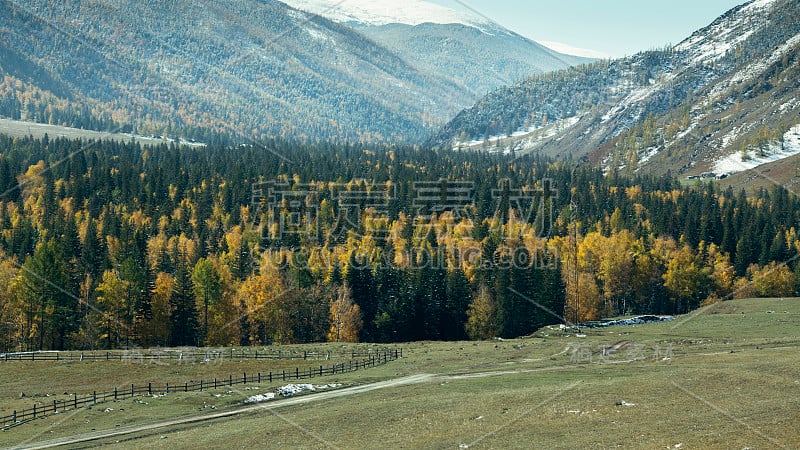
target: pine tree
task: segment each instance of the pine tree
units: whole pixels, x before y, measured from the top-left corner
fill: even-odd
[[[374,318],[377,307],[377,303],[374,288],[374,278],[367,257],[363,255],[358,255],[352,251],[346,268],[345,283],[350,290],[353,303],[359,306],[362,314],[364,325],[361,331],[360,338],[361,341],[371,341],[375,332]]]
[[[198,306],[201,312],[202,324],[201,341],[206,345],[209,331],[209,307],[212,307],[221,301],[221,280],[219,274],[209,260],[201,258],[194,267],[191,278],[195,297],[198,301]]]
[[[171,346],[177,346],[198,345],[198,330],[199,328],[191,275],[184,263],[179,263],[175,276],[175,281],[169,303],[170,305],[170,325]]]
[[[447,272],[446,294],[447,300],[444,309],[441,337],[445,340],[462,340],[467,337],[463,325],[467,320],[467,310],[472,299],[469,287],[469,283],[463,271],[459,268],[454,268]]]
[[[22,268],[22,293],[27,309],[27,328],[30,337],[35,325],[37,341],[29,341],[28,345],[29,349],[65,349],[70,334],[77,329],[76,314],[78,306],[77,288],[73,284],[70,269],[63,256],[62,250],[55,240],[48,240],[37,249],[33,256],[28,259]]]

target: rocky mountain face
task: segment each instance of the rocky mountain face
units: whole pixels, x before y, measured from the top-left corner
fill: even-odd
[[[500,151],[537,151],[556,157],[583,158],[612,170],[664,172],[693,175],[714,171],[720,161],[737,154],[743,162],[777,149],[786,149],[783,143],[792,136],[791,129],[800,122],[798,55],[800,48],[800,0],[756,0],[733,9],[674,47],[644,52],[629,57],[587,65],[530,78],[512,86],[494,91],[460,114],[440,131],[430,143],[449,148],[481,148]]]

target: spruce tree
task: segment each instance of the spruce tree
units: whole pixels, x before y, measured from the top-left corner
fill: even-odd
[[[175,281],[170,301],[170,333],[172,346],[198,345],[198,330],[199,328],[191,275],[184,262],[178,264],[177,270],[175,274]]]

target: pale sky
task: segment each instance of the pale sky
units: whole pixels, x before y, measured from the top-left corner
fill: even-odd
[[[538,41],[554,41],[580,48],[595,50],[612,57],[631,55],[641,51],[678,43],[695,31],[707,25],[733,7],[746,2],[746,0],[665,0],[652,1],[632,0],[429,0],[456,9],[470,9],[519,34]]]

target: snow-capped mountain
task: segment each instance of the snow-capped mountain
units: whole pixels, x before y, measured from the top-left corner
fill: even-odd
[[[0,17],[0,115],[11,118],[98,130],[120,129],[144,134],[190,137],[209,143],[218,133],[240,140],[279,137],[296,140],[367,142],[418,142],[471,101],[463,95],[463,89],[445,75],[421,71],[381,45],[350,28],[309,13],[302,12],[276,1],[248,0],[220,0],[210,3],[182,0],[63,2],[28,0],[24,2],[6,2]]]
[[[752,161],[758,158],[769,160],[765,154],[776,148],[787,149],[781,144],[800,121],[800,99],[797,94],[800,84],[800,0],[755,0],[735,8],[675,46],[553,74],[535,76],[511,87],[494,92],[460,114],[443,129],[434,142],[453,147],[477,147],[521,151],[540,151],[553,156],[584,157],[609,169],[681,173],[687,176],[713,171],[718,162],[735,156]]]
[[[298,9],[316,14],[337,22],[373,26],[392,24],[419,25],[424,23],[447,24],[461,24],[479,28],[490,23],[485,19],[479,16],[458,11],[433,3],[421,0],[386,1],[376,0],[283,0],[287,4]]]
[[[609,59],[610,55],[595,50],[577,47],[559,42],[550,41],[536,40],[536,42],[550,49],[563,54],[595,59]]]
[[[280,138],[316,141],[379,142],[421,142],[453,116],[489,90],[542,71],[565,68],[584,59],[562,56],[474,17],[419,0],[398,2],[351,0],[334,4],[306,0],[296,6],[324,13],[346,23],[337,23],[314,13],[301,11],[279,1],[253,0],[220,0],[212,3],[181,0],[62,2],[32,0],[3,3],[8,7],[0,15],[0,116],[98,130],[120,129],[142,134],[188,137],[207,142],[227,136],[243,139]]]
[[[405,61],[425,72],[449,75],[462,89],[466,98],[473,101],[493,89],[513,83],[529,76],[590,62],[595,58],[564,54],[521,36],[476,14],[458,11],[425,0],[346,0],[283,0],[289,5],[300,10],[310,12],[350,27],[395,52]]]

